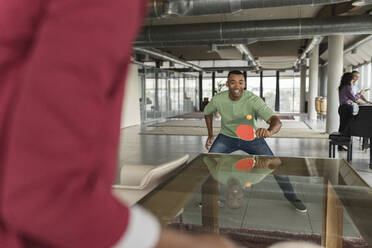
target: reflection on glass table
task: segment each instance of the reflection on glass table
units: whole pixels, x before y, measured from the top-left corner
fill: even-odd
[[[266,247],[276,242],[288,240],[306,241],[316,243],[326,247],[372,247],[372,190],[358,175],[345,160],[331,159],[237,155],[208,154],[200,154],[175,176],[156,189],[139,202],[153,213],[163,224],[190,233],[209,232],[228,236],[244,247]],[[301,199],[308,210],[305,212],[298,212],[287,195]],[[290,179],[283,182],[282,178]]]

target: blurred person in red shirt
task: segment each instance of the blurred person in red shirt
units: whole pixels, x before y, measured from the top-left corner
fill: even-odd
[[[235,247],[231,242],[223,238],[208,235],[192,236],[161,228],[156,219],[140,207],[129,208],[121,204],[111,194],[111,187],[116,171],[121,111],[124,85],[131,54],[131,43],[135,38],[143,20],[146,4],[145,0],[113,0],[109,1],[95,0],[0,0],[0,214],[0,247],[9,248],[40,247],[114,248],[169,247]]]

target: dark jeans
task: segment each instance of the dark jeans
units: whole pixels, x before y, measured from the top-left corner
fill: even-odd
[[[246,141],[241,139],[229,137],[220,133],[214,141],[209,153],[231,153],[235,151],[240,150],[252,155],[269,155],[273,156],[273,153],[267,144],[264,138],[257,138],[251,141]],[[297,197],[295,193],[292,185],[288,177],[284,175],[273,175],[282,190],[285,196],[289,201],[293,201],[297,199]]]
[[[340,118],[339,132],[344,134],[346,136],[350,136],[349,130],[349,126],[353,118],[353,109],[352,105],[348,104],[342,104],[341,106],[340,104],[338,111]]]

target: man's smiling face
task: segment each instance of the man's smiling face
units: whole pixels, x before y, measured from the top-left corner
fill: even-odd
[[[226,82],[226,86],[227,86],[229,91],[229,95],[232,100],[239,100],[242,96],[244,91],[245,85],[244,75],[234,74],[230,74],[229,78],[228,76],[228,81]]]

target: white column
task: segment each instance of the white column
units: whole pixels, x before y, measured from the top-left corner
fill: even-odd
[[[320,77],[319,85],[320,83],[319,91],[319,95],[323,97],[327,95],[327,66],[322,66],[324,67],[320,67]]]
[[[137,125],[141,123],[140,114],[139,91],[139,85],[140,85],[138,73],[138,65],[134,64],[130,64],[129,71],[127,76],[124,96],[122,112],[121,125],[121,129],[130,126]],[[144,98],[143,101],[147,101]]]
[[[308,118],[311,120],[316,120],[317,118],[317,114],[315,108],[315,97],[318,96],[318,78],[319,72],[318,74],[319,58],[319,47],[318,45],[313,48],[310,60],[309,77],[309,92],[308,113]]]
[[[327,100],[327,109],[326,130],[327,134],[338,130],[339,124],[339,120],[338,109],[339,105],[338,88],[342,74],[343,70],[343,59],[344,37],[341,35],[337,35],[333,36],[328,36],[328,51],[329,49],[328,58],[328,67]]]
[[[301,63],[300,70],[300,80],[301,78],[300,85],[300,113],[305,113],[305,109],[306,93],[306,76],[307,66],[305,62],[306,61],[302,61]]]

